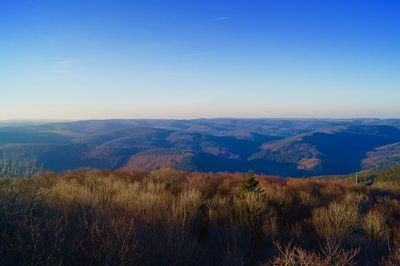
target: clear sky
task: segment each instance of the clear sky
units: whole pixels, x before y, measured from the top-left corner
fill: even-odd
[[[385,117],[400,118],[400,1],[394,0],[323,0],[317,1],[287,0],[202,0],[160,1],[144,0],[109,1],[95,0],[33,1],[1,0],[0,5],[0,120],[13,119],[160,118],[235,117]]]

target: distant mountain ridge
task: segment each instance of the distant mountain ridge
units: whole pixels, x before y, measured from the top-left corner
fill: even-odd
[[[284,176],[304,176],[334,174],[344,174],[367,169],[384,169],[400,165],[400,120],[358,119],[348,120],[318,119],[226,119],[164,120],[139,120],[95,120],[71,122],[61,122],[42,124],[4,126],[0,127],[0,153],[10,156],[28,159],[34,157],[44,168],[54,171],[62,171],[85,167],[136,170],[149,170],[159,167],[169,167],[187,171],[239,171],[244,172],[250,170],[260,173]]]
[[[375,170],[373,171],[380,170],[395,167],[400,167],[400,142],[395,143],[379,147],[367,153],[367,157],[362,161],[362,166],[364,170]]]

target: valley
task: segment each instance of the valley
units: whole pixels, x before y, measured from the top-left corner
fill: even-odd
[[[130,171],[139,170],[149,171],[158,168],[172,168],[185,171],[218,172],[246,172],[250,170],[260,174],[299,177],[307,176],[347,174],[364,170],[380,170],[399,165],[400,157],[400,124],[398,120],[359,119],[353,120],[294,119],[231,119],[160,120],[97,120],[35,124],[0,124],[0,152],[4,155],[26,160],[33,159],[46,170],[59,172],[83,168],[126,169]]]

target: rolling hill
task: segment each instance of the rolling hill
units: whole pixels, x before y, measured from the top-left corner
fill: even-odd
[[[362,161],[362,168],[365,170],[380,170],[389,168],[394,167],[400,167],[400,142],[395,143],[379,147],[367,153],[367,157]]]
[[[334,174],[345,174],[362,170],[390,168],[399,164],[400,159],[400,124],[398,120],[359,119],[354,120],[286,119],[198,119],[194,120],[98,120],[41,124],[35,123],[29,125],[25,123],[12,125],[8,124],[0,127],[0,153],[9,156],[28,159],[33,157],[46,169],[54,171],[62,171],[80,168],[100,168],[138,170],[149,170],[159,167],[169,167],[187,171],[216,171],[243,172],[250,170],[261,173],[283,176],[304,176]]]

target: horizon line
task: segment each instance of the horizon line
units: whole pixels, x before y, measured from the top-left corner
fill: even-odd
[[[0,119],[0,123],[9,123],[44,122],[53,123],[62,122],[73,122],[96,121],[113,121],[144,120],[176,120],[180,121],[203,120],[217,120],[221,119],[230,120],[400,120],[400,117],[389,117],[385,118],[373,117],[347,117],[349,118],[341,117],[206,117],[184,118],[148,118],[142,117],[144,118],[93,118],[71,119],[37,119],[33,118],[25,119]]]

